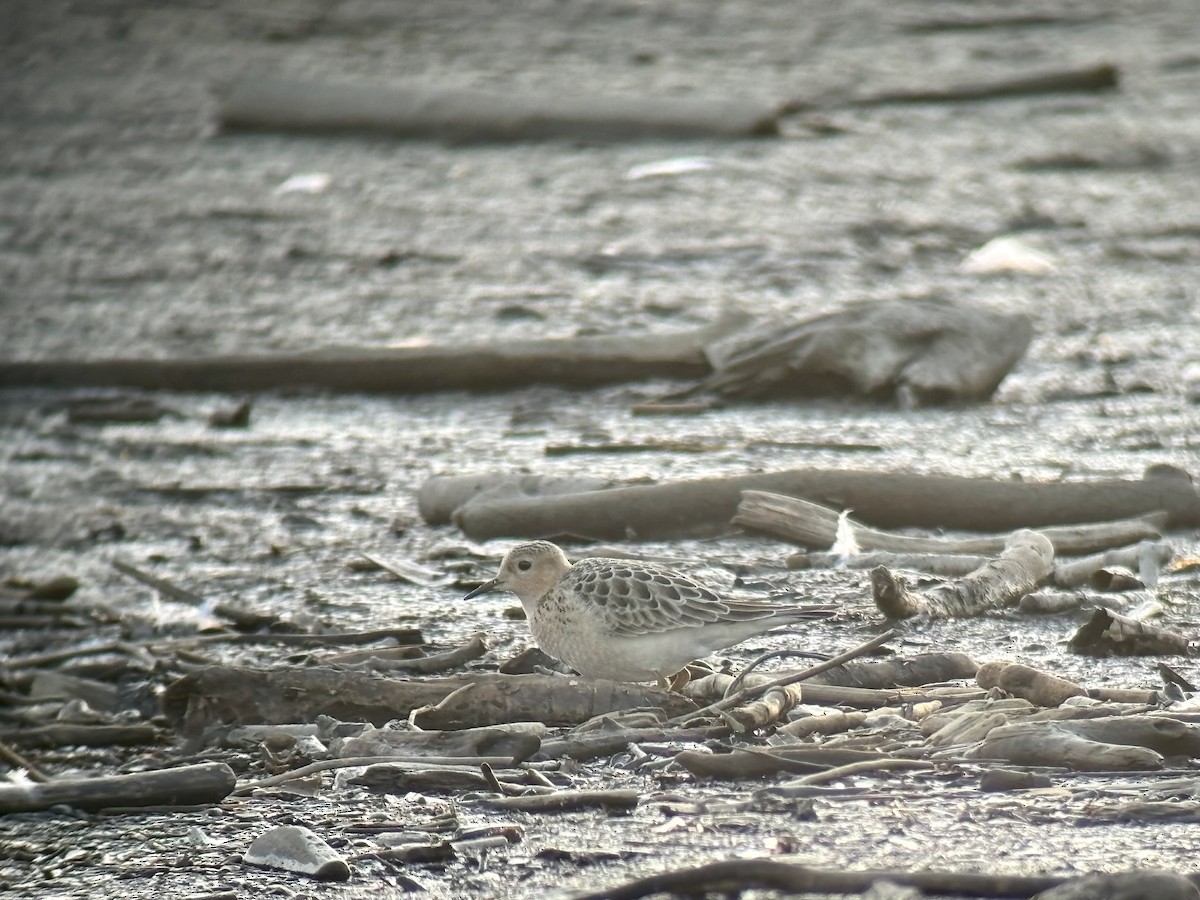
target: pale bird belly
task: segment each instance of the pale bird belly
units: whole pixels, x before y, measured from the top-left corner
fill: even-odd
[[[699,656],[711,651],[706,647],[698,647],[688,628],[672,632],[628,637],[601,631],[591,624],[576,621],[571,628],[556,628],[549,622],[533,628],[534,636],[542,650],[585,676],[623,681],[651,681],[671,676]]]

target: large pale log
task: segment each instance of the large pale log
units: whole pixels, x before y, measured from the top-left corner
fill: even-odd
[[[131,774],[52,780],[44,783],[0,786],[0,814],[48,809],[59,804],[90,811],[117,807],[188,806],[221,802],[234,788],[236,780],[233,771],[225,763],[206,763]]]
[[[1003,606],[1014,605],[1051,573],[1053,561],[1053,545],[1039,532],[1022,530],[1014,533],[1007,548],[999,557],[962,579],[938,585],[929,590],[919,592],[909,591],[903,579],[883,567],[871,571],[871,582],[877,607],[889,618],[975,616]]]
[[[1053,582],[1060,587],[1074,587],[1089,584],[1099,570],[1112,566],[1126,567],[1136,573],[1146,572],[1142,579],[1145,584],[1152,584],[1162,566],[1170,560],[1174,551],[1169,543],[1144,539],[1132,546],[1119,546],[1102,553],[1069,562],[1055,561]],[[1059,544],[1055,543],[1056,552],[1062,554]]]
[[[711,371],[702,348],[710,341],[746,323],[746,318],[731,317],[713,325],[687,331],[415,347],[331,349],[304,353],[173,359],[118,358],[0,361],[0,387],[84,387],[113,386],[158,390],[243,392],[307,387],[333,391],[402,394],[456,389],[490,391],[535,384],[551,384],[576,387],[658,378],[697,377]]]
[[[797,497],[752,490],[743,492],[733,523],[749,530],[764,532],[807,547],[830,547],[836,539],[840,515],[838,511]],[[1088,523],[1070,526],[1054,526],[1038,529],[1053,543],[1057,555],[1085,553],[1160,537],[1167,520],[1166,513],[1153,513],[1145,516],[1112,522]],[[861,551],[883,550],[895,553],[998,554],[1005,548],[1010,534],[986,535],[958,538],[901,535],[869,528],[848,518],[846,523]]]
[[[697,97],[572,95],[558,91],[539,95],[518,90],[484,91],[449,88],[432,85],[391,85],[308,83],[279,77],[241,78],[224,91],[217,116],[224,130],[263,130],[322,134],[365,133],[400,138],[441,139],[456,142],[502,142],[559,139],[602,141],[756,137],[778,135],[777,108],[745,98],[719,99]]]
[[[1039,482],[865,471],[804,469],[706,478],[652,485],[638,485],[550,497],[518,498],[465,504],[454,513],[453,520],[474,540],[501,537],[549,537],[570,534],[605,540],[661,540],[728,532],[743,491],[756,490],[800,497],[833,509],[853,509],[860,520],[879,527],[907,526],[988,532],[1123,519],[1163,510],[1168,513],[1168,528],[1200,526],[1200,496],[1185,473],[1154,467],[1141,480]]]

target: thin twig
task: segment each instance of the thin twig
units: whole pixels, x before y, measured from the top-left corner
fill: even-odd
[[[173,599],[202,607],[206,602],[205,598],[187,589],[180,587],[169,581],[149,574],[129,563],[120,559],[112,559],[111,565],[120,572],[158,591],[162,594]]]
[[[784,649],[766,652],[750,662],[732,681],[723,696],[728,696],[740,688],[745,679],[755,668],[768,661],[775,658],[815,658],[828,661],[828,654],[815,654],[807,651],[789,650]]]
[[[685,713],[670,720],[665,724],[680,725],[711,714],[718,714],[724,710],[734,708],[775,688],[784,687],[806,680],[874,650],[896,635],[896,631],[891,629],[852,649],[802,671],[751,687],[742,690],[695,712]]]
[[[51,778],[5,743],[0,742],[0,759],[7,763],[15,769],[23,770],[32,782],[47,782]]]
[[[894,759],[883,759],[863,760],[797,778],[791,783],[810,785],[822,784],[865,772],[898,769],[923,770],[931,770],[935,768],[935,764],[921,760]]]

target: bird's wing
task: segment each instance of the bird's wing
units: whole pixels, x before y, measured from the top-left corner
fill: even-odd
[[[604,559],[586,559],[580,561],[566,577],[564,585],[584,601],[613,633],[628,636],[656,633],[720,622],[746,621],[769,617],[782,610],[772,604],[726,600],[682,574],[646,564]]]

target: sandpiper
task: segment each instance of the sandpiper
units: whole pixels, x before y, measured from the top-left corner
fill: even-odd
[[[635,682],[655,680],[662,685],[692,661],[778,626],[812,618],[814,611],[762,601],[725,599],[681,573],[645,563],[607,558],[584,558],[572,565],[562,550],[546,540],[519,544],[505,555],[497,576],[468,593],[464,599],[499,590],[511,592],[521,600],[533,635],[542,649],[585,676]]]

